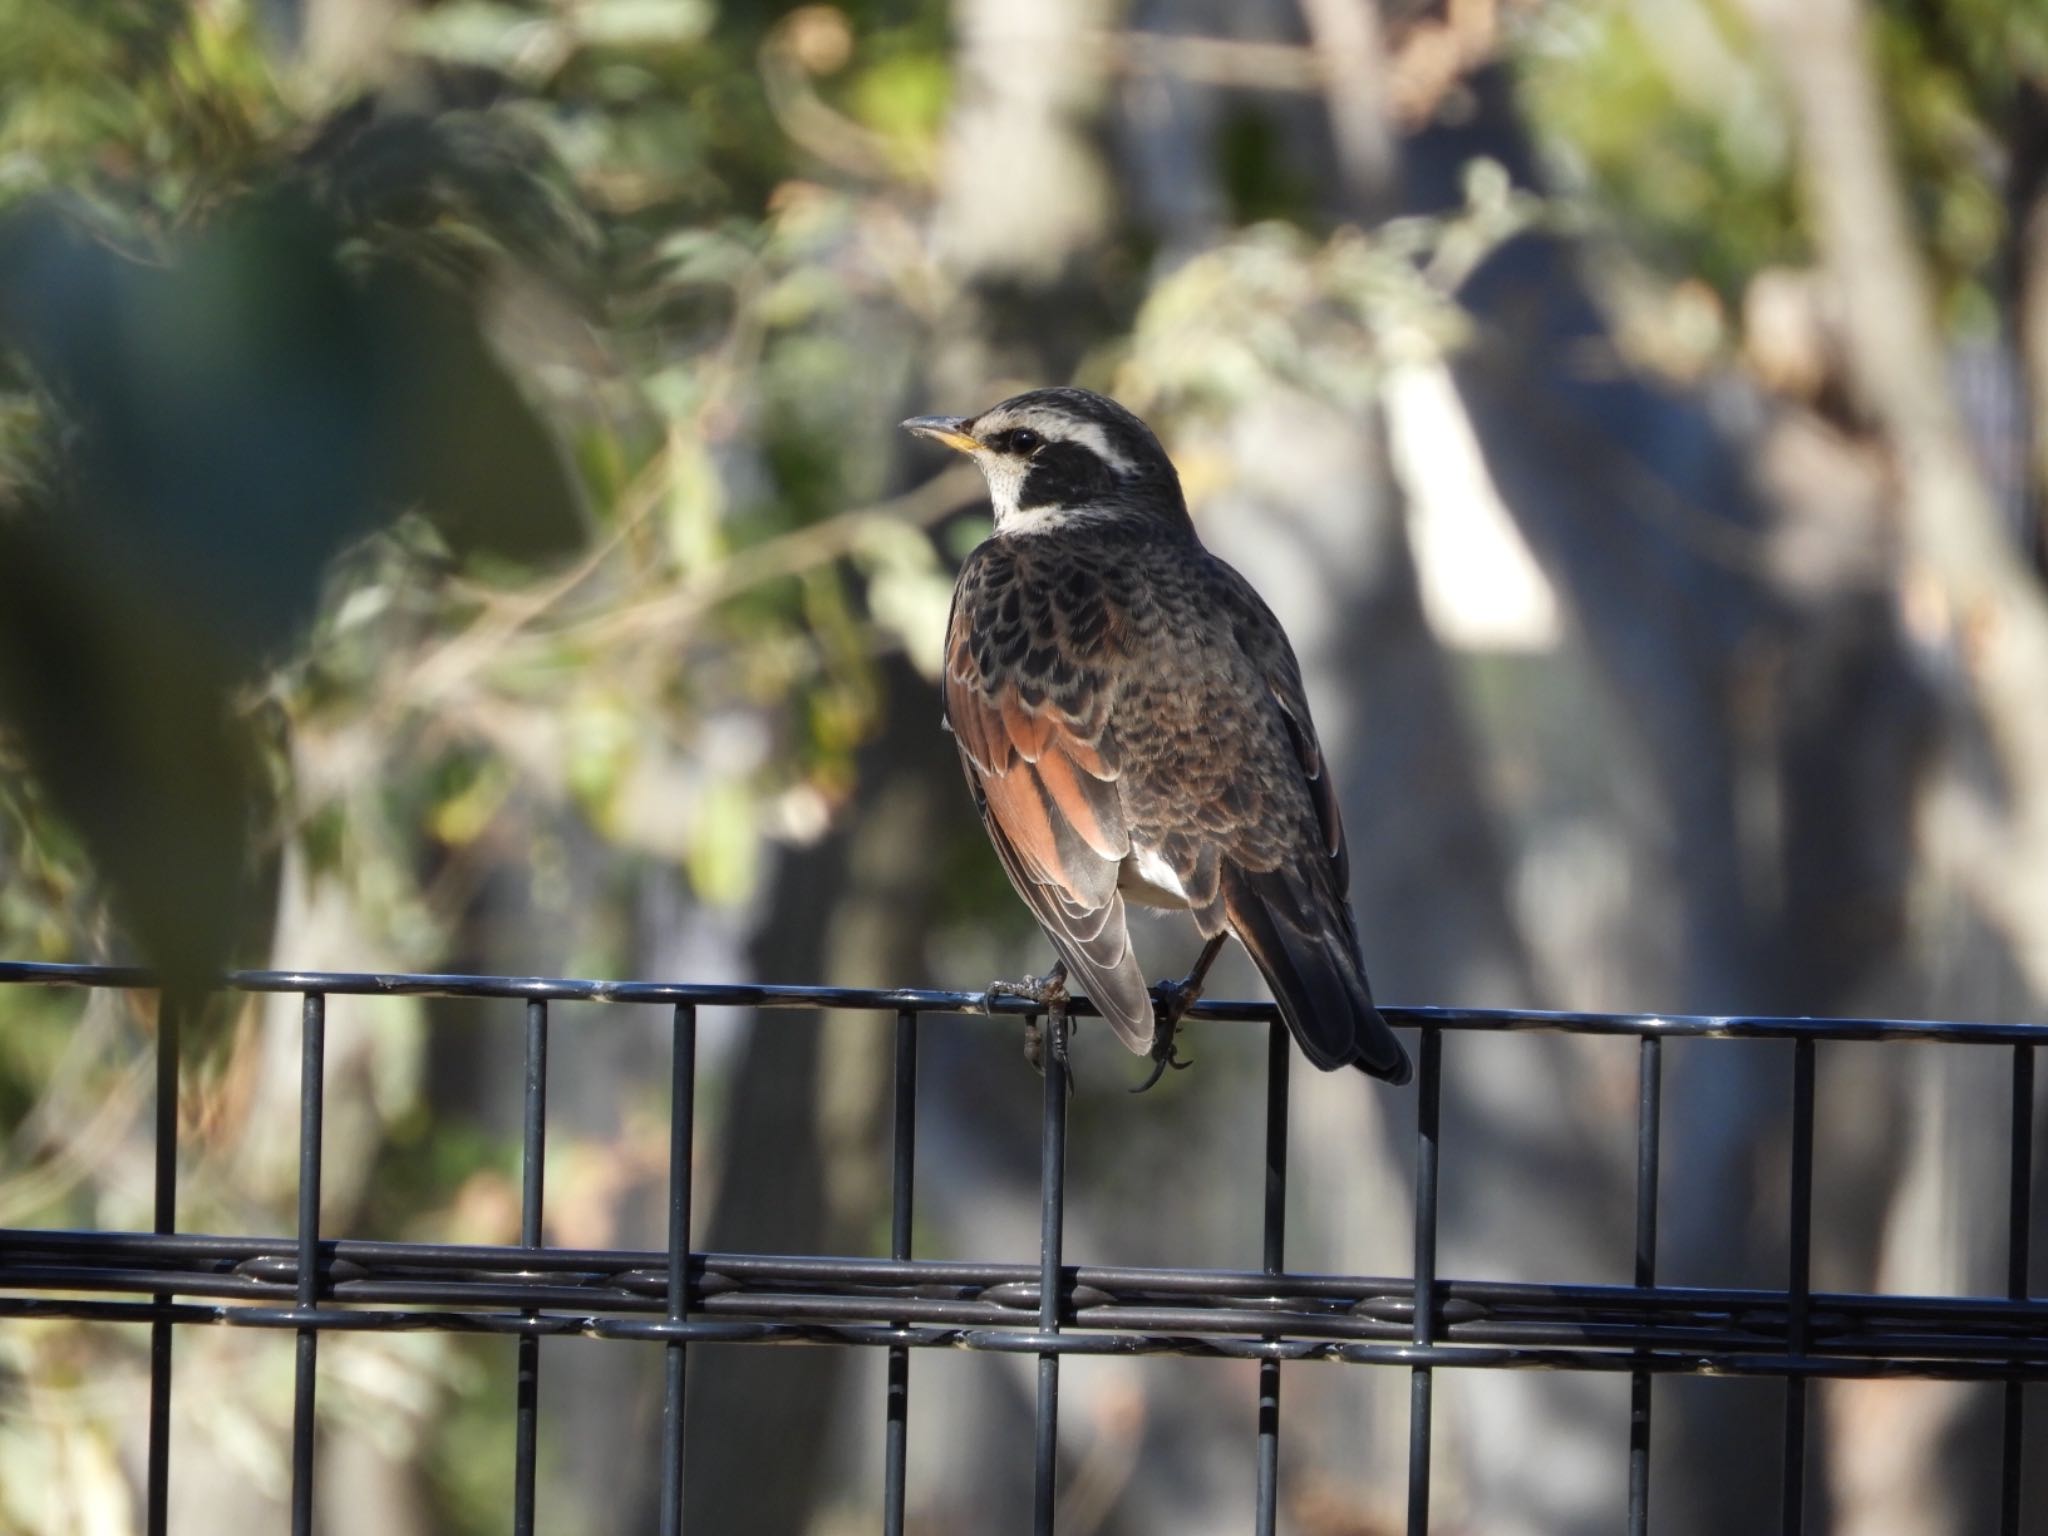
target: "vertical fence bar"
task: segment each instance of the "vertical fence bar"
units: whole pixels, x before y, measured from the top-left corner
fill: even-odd
[[[891,1259],[907,1262],[912,1256],[918,1029],[918,1014],[904,1009],[897,1014],[895,1037],[892,1167]],[[902,1536],[905,1514],[909,1346],[895,1343],[888,1348],[885,1406],[885,1468],[883,1529],[886,1536]]]
[[[1283,1274],[1287,1179],[1290,1039],[1285,1023],[1276,1019],[1269,1024],[1266,1081],[1267,1088],[1264,1192],[1263,1269],[1268,1276]],[[1274,1358],[1260,1361],[1258,1384],[1258,1431],[1255,1536],[1273,1536],[1276,1527],[1279,1438],[1280,1362]]]
[[[688,1252],[691,1227],[696,1047],[696,1010],[693,1004],[679,1004],[674,1008],[672,1034],[672,1078],[667,1271],[667,1320],[677,1323],[686,1321],[688,1311]],[[660,1536],[681,1536],[683,1524],[685,1425],[686,1343],[678,1338],[665,1343]]]
[[[178,1147],[178,1101],[182,1002],[160,992],[157,1011],[157,1047],[154,1116],[154,1232],[168,1235],[176,1231],[176,1198]],[[173,1336],[172,1323],[161,1316],[151,1323],[150,1344],[151,1369],[146,1477],[145,1536],[165,1536],[167,1519]],[[159,1306],[167,1306],[173,1298],[169,1292],[155,1295]]]
[[[1634,1285],[1641,1289],[1655,1286],[1660,1162],[1661,1084],[1661,1039],[1647,1034],[1639,1044],[1639,1101],[1638,1106]],[[1630,1438],[1627,1536],[1646,1536],[1648,1525],[1653,1378],[1647,1370],[1636,1370],[1631,1377]]]
[[[324,1101],[324,994],[307,992],[303,998],[300,1128],[297,1229],[296,1307],[308,1312],[319,1304],[318,1238],[322,1161],[322,1124]],[[291,1486],[291,1525],[293,1536],[311,1536],[313,1515],[317,1345],[317,1328],[303,1325],[297,1330]]]
[[[1418,1056],[1418,1132],[1415,1206],[1413,1343],[1420,1348],[1432,1343],[1436,1272],[1438,1197],[1441,1036],[1437,1027],[1425,1025],[1421,1031]],[[1411,1369],[1408,1536],[1427,1536],[1429,1521],[1433,1382],[1432,1368],[1423,1363]]]
[[[1787,1351],[1795,1360],[1804,1358],[1808,1347],[1808,1330],[1814,1118],[1815,1046],[1810,1036],[1794,1042],[1787,1338]],[[1806,1376],[1795,1373],[1787,1376],[1786,1390],[1781,1528],[1783,1536],[1798,1536],[1803,1530],[1808,1386]]]
[[[1068,1022],[1064,1006],[1056,1004],[1045,1018],[1046,1039],[1041,1152],[1041,1257],[1039,1330],[1047,1335],[1058,1332],[1060,1321],[1059,1297],[1062,1263],[1064,1196],[1064,1156],[1066,1135]],[[1047,1350],[1038,1355],[1034,1487],[1033,1536],[1054,1536],[1056,1515],[1059,1355]]]
[[[547,1003],[534,998],[526,1003],[522,1132],[522,1194],[521,1245],[530,1249],[541,1247],[544,1179],[546,1084],[548,1031]],[[517,1347],[517,1369],[513,1523],[515,1536],[531,1536],[534,1527],[539,1361],[539,1335],[529,1332],[520,1334]]]
[[[2024,1302],[2029,1288],[2033,1142],[2034,1063],[2032,1046],[2023,1043],[2013,1046],[2011,1104],[2008,1252],[2008,1298]],[[2000,1532],[2005,1536],[2016,1536],[2020,1529],[2023,1460],[2025,1383],[2017,1378],[2004,1383],[2003,1402]]]

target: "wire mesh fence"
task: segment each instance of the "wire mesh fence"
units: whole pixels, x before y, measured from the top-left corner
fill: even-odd
[[[882,1531],[904,1530],[906,1457],[915,1421],[911,1351],[942,1346],[1036,1357],[1034,1533],[1057,1529],[1059,1373],[1065,1356],[1178,1354],[1257,1361],[1255,1531],[1276,1529],[1284,1368],[1312,1360],[1406,1370],[1410,1375],[1407,1531],[1429,1530],[1434,1374],[1441,1368],[1527,1368],[1626,1374],[1631,1380],[1625,1529],[1649,1530],[1654,1377],[1682,1373],[1778,1378],[1783,1385],[1781,1532],[1804,1530],[1808,1390],[1814,1378],[1919,1378],[2003,1383],[2000,1531],[2021,1530],[2025,1384],[2048,1376],[2048,1301],[2028,1295],[2035,1050],[2048,1028],[2009,1024],[1386,1009],[1391,1023],[1418,1032],[1413,1267],[1408,1277],[1299,1274],[1285,1268],[1290,1039],[1270,1004],[1202,1002],[1191,1016],[1261,1025],[1267,1031],[1262,1261],[1259,1271],[1066,1265],[1063,1258],[1068,1070],[1060,1051],[1046,1051],[1040,1138],[1041,1241],[1035,1261],[920,1261],[912,1252],[920,1027],[928,1017],[1035,1012],[1031,1003],[958,992],[634,983],[464,976],[240,972],[228,988],[302,997],[297,1231],[271,1238],[209,1236],[177,1230],[180,1018],[159,1003],[152,1232],[0,1229],[0,1317],[66,1317],[147,1327],[151,1362],[145,1529],[165,1531],[175,1330],[199,1324],[290,1330],[297,1337],[290,1501],[293,1536],[312,1532],[318,1347],[322,1332],[426,1329],[517,1337],[511,1505],[514,1532],[533,1531],[541,1338],[566,1335],[637,1341],[664,1351],[660,1530],[681,1532],[688,1432],[684,1400],[690,1345],[794,1342],[886,1350]],[[1534,1030],[1632,1037],[1638,1042],[1634,1282],[1628,1286],[1464,1281],[1437,1273],[1443,1047],[1446,1033]],[[1816,1060],[1822,1046],[1841,1041],[1934,1042],[2010,1053],[2007,1285],[2004,1297],[1815,1293],[1810,1287]],[[319,1230],[328,997],[405,994],[524,1002],[520,1245],[498,1247],[353,1240]],[[699,1008],[878,1010],[895,1014],[889,1256],[806,1257],[689,1251]],[[1657,1282],[1657,1219],[1666,1040],[1791,1040],[1788,1270],[1782,1289],[1679,1287]],[[551,1009],[594,1001],[668,1009],[672,1078],[665,1251],[549,1247],[542,1239]],[[0,962],[0,985],[147,989],[152,978],[134,969]]]

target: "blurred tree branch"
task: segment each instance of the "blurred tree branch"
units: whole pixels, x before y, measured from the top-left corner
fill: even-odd
[[[1931,642],[1950,652],[1989,742],[1994,782],[1953,807],[1985,822],[1983,834],[1967,841],[1990,857],[1966,857],[1954,871],[2001,926],[2037,997],[2048,998],[2048,707],[2048,592],[2023,559],[2012,530],[2003,526],[1979,474],[1950,389],[1929,286],[1909,222],[1875,75],[1867,15],[1857,0],[1748,0],[1771,42],[1800,122],[1802,178],[1822,255],[1841,296],[1851,373],[1857,391],[1891,447],[1900,484],[1909,592],[1933,600]]]
[[[1089,140],[1100,91],[1077,40],[1100,19],[1101,0],[1061,0],[1022,11],[999,0],[957,0],[955,74],[968,83],[945,127],[931,225],[937,336],[909,383],[942,390],[963,410],[984,398],[999,367],[1038,378],[1063,376],[1062,350],[1080,347],[1082,308],[1062,311],[1048,300],[1077,292],[1076,269],[1107,233],[1106,176]],[[832,974],[873,979],[920,977],[929,961],[928,934],[941,907],[935,851],[973,820],[922,672],[940,651],[934,634],[927,653],[881,671],[875,704],[885,726],[865,755],[842,831],[822,845],[786,854],[775,877],[777,920],[762,930],[751,957],[763,974]],[[887,1099],[875,1023],[816,1034],[757,1023],[749,1034],[735,1079],[722,1186],[708,1226],[711,1243],[841,1251],[854,1242],[880,1180],[859,1178],[853,1163],[877,1144]],[[765,1495],[758,1466],[734,1457],[693,1471],[688,1487],[692,1525],[794,1536],[817,1518],[827,1488],[821,1469],[848,1363],[839,1357],[793,1352],[776,1360],[719,1360],[691,1373],[692,1414],[711,1414],[776,1447],[783,1473]],[[749,586],[796,574],[956,510],[979,488],[974,468],[961,465],[878,507],[839,514],[727,556],[726,565],[597,621],[603,633],[663,649],[727,588],[728,570]],[[828,113],[809,97],[802,49],[822,39],[786,29],[764,46],[762,59],[780,110],[806,136],[830,132]],[[871,140],[847,140],[827,159],[872,175],[882,150]],[[1037,327],[1015,325],[1016,313],[1035,303],[1046,310]],[[999,364],[984,349],[1007,329],[1010,339]]]

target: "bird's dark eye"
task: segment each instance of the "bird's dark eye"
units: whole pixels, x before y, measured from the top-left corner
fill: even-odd
[[[1007,441],[1006,448],[1008,452],[1021,455],[1028,455],[1043,446],[1044,440],[1040,434],[1030,428],[1017,428],[1006,434]]]

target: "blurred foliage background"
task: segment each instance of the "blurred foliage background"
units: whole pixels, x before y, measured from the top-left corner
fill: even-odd
[[[896,421],[1068,378],[1118,393],[1168,438],[1205,538],[1258,582],[1294,634],[1345,794],[1369,966],[1390,1002],[2040,1018],[2048,966],[2048,4],[2028,0],[900,0],[0,0],[0,956],[154,962],[181,991],[230,964],[968,986],[1044,963],[961,790],[932,687],[954,564],[989,529],[977,478],[902,441]],[[333,1006],[325,1231],[497,1243],[516,1237],[517,1011],[370,1000]],[[1444,1268],[1460,1276],[1627,1279],[1634,1059],[1615,1042],[1501,1038],[1449,1049]],[[1995,1292],[2003,1272],[2002,1066],[1968,1052],[1834,1047],[1822,1069],[1818,1286]],[[697,1247],[864,1253],[886,1242],[884,1053],[873,1020],[768,1028],[707,1019]],[[1258,1042],[1219,1031],[1153,1096],[1125,1099],[1127,1061],[1083,1033],[1069,1250],[1079,1262],[1254,1264]],[[320,1491],[331,1528],[461,1533],[500,1526],[510,1464],[510,1342],[417,1335],[325,1341]],[[13,987],[0,997],[0,1225],[132,1228],[148,1222],[150,1005]],[[877,1367],[834,1351],[692,1352],[691,1525],[771,1534],[865,1528],[876,1499]],[[1250,1518],[1252,1380],[1213,1362],[1072,1362],[1065,1531],[1222,1532]],[[80,1323],[0,1324],[0,1534],[136,1530],[145,1363],[139,1337]],[[1550,1535],[1610,1530],[1625,1482],[1626,1384],[1452,1373],[1438,1388],[1442,1529]],[[1671,1050],[1663,1279],[1773,1285],[1783,1268],[1784,1059],[1766,1046]],[[1984,1527],[1995,1396],[1956,1384],[1829,1383],[1817,1395],[1818,1529],[1886,1536]],[[667,1115],[660,1021],[592,1007],[556,1052],[548,1238],[579,1246],[659,1243]],[[1035,1250],[1034,1083],[1005,1029],[928,1030],[918,1253],[1018,1258]],[[212,1001],[181,1091],[183,1228],[285,1231],[294,1182],[296,1015]],[[289,1341],[196,1329],[180,1340],[172,1527],[276,1526],[287,1481]],[[1299,1073],[1293,1267],[1401,1274],[1412,1107],[1404,1097]],[[542,1405],[546,1529],[644,1531],[652,1521],[659,1369],[621,1346],[550,1339]],[[1021,1528],[1030,1381],[1014,1361],[935,1354],[914,1364],[912,1502],[920,1531]],[[1285,1527],[1303,1536],[1399,1529],[1405,1384],[1326,1366],[1290,1374]],[[1660,1380],[1657,1526],[1680,1533],[1766,1529],[1776,1405],[1764,1384]]]

